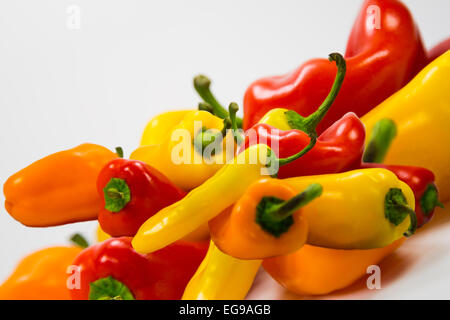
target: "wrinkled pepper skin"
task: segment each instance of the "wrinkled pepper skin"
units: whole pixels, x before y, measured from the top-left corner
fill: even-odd
[[[97,182],[97,188],[99,196],[102,200],[102,206],[98,218],[100,224],[103,230],[108,234],[115,237],[124,236],[134,236],[141,225],[150,217],[160,210],[176,202],[185,196],[185,192],[177,187],[167,178],[162,173],[141,161],[118,158],[111,161],[103,168],[99,174]],[[129,192],[129,200],[125,203],[123,202],[111,212],[104,202],[108,200],[115,202],[108,194],[110,189],[116,191],[113,195],[117,194],[122,195],[114,186],[110,186],[110,181],[121,179],[120,187],[125,191]]]
[[[450,141],[450,92],[448,84],[450,76],[450,51],[449,50],[427,66],[407,85],[382,103],[361,119],[365,125],[367,132],[371,132],[375,124],[381,119],[387,118],[395,122],[397,129],[397,134],[391,145],[383,162],[387,164],[405,165],[423,167],[432,171],[436,178],[436,185],[440,193],[440,200],[444,202],[450,200]]]
[[[193,139],[199,132],[195,131],[203,128],[219,131],[223,129],[223,120],[205,111],[190,111],[182,120],[182,121],[165,134],[165,140],[159,145],[142,146],[134,151],[130,156],[131,159],[139,160],[144,162],[155,168],[167,177],[176,185],[180,188],[186,191],[191,190],[200,185],[212,176],[226,163],[227,159],[226,152],[221,152],[212,156],[212,159],[205,160],[202,155],[194,146]],[[185,159],[180,158],[180,163],[176,163],[173,158],[175,156],[185,156]],[[226,150],[225,144],[228,137],[223,137],[222,151]],[[233,139],[231,131],[226,135]],[[230,155],[230,159],[234,156],[234,152]],[[189,133],[189,136],[185,136],[184,133]]]
[[[166,139],[167,134],[178,124],[183,120],[183,118],[192,110],[179,110],[177,111],[171,111],[160,114],[151,119],[148,123],[144,130],[140,143],[141,146],[152,145],[158,145],[163,143]]]
[[[408,214],[396,225],[387,218],[385,207],[385,197],[392,188],[400,189],[404,196],[408,207],[414,211],[415,200],[413,193],[409,186],[397,178],[395,174],[385,169],[362,169],[336,174],[321,175],[283,179],[299,192],[303,190],[312,183],[319,183],[323,188],[322,195],[303,208],[302,212],[308,223],[309,230],[307,244],[336,249],[370,249],[384,247],[401,238],[411,225],[411,220]]]
[[[252,285],[261,264],[263,260],[240,260],[225,254],[216,247],[213,241],[211,241],[207,254],[200,266],[186,287],[182,299],[185,300],[244,300]]]
[[[133,250],[131,243],[131,238],[121,237],[109,239],[86,249],[76,257],[73,264],[80,267],[80,288],[73,287],[70,291],[73,300],[86,300],[90,298],[91,284],[97,280],[105,278],[112,277],[126,286],[136,300],[153,300],[165,299],[169,300],[180,299],[185,287],[207,253],[207,243],[198,243],[178,242],[152,254],[142,255]]]
[[[62,247],[50,247],[33,253],[22,259],[12,274],[0,287],[0,300],[70,300],[70,293],[67,287],[67,280],[69,275],[66,271],[75,258],[82,250],[80,247]]]
[[[264,259],[266,258],[288,254],[297,250],[303,246],[307,239],[308,229],[307,221],[302,215],[302,209],[298,208],[291,213],[292,225],[285,231],[281,235],[275,236],[263,229],[261,225],[257,222],[258,212],[258,207],[262,199],[266,197],[275,198],[286,201],[296,196],[297,192],[288,183],[275,179],[263,179],[256,182],[249,187],[241,198],[231,207],[209,222],[211,237],[217,247],[224,253],[239,259],[250,260]]]
[[[12,217],[24,225],[32,227],[44,227],[96,219],[101,206],[101,200],[98,196],[96,188],[97,176],[104,165],[112,159],[117,158],[117,154],[101,146],[87,143],[71,149],[59,152],[48,156],[35,162],[11,176],[5,183],[3,189],[5,197],[5,207]]]
[[[198,187],[189,192],[186,197],[170,206],[163,209],[146,221],[141,227],[133,239],[133,246],[136,251],[142,253],[149,253],[160,249],[182,238],[213,218],[232,205],[240,198],[250,184],[260,179],[265,172],[269,148],[265,145],[256,145],[247,149],[220,169],[214,176]],[[256,162],[250,161],[254,155]]]
[[[278,178],[284,178],[300,176],[342,172],[355,167],[355,164],[360,163],[364,149],[365,133],[365,129],[363,124],[354,113],[347,113],[319,136],[316,145],[307,154],[291,163],[281,167],[278,173]],[[263,123],[257,124],[251,128],[256,132],[257,141],[252,138],[253,134],[246,133],[244,143],[241,149],[246,148],[254,142],[265,143],[281,158],[287,157],[300,151],[307,146],[310,140],[307,134],[299,130],[291,129],[287,123],[284,124],[280,118],[284,118],[284,113],[288,109],[272,109],[279,114],[266,115],[262,120]],[[273,146],[278,146],[279,153],[274,147]],[[284,131],[273,131],[274,128]],[[333,110],[334,106],[330,109]]]
[[[429,170],[419,167],[406,166],[386,165],[374,163],[362,163],[360,168],[384,168],[394,173],[399,179],[407,184],[413,191],[415,199],[415,209],[417,220],[417,227],[419,228],[431,220],[434,214],[436,205],[441,206],[438,200],[439,196],[434,182],[435,178],[433,173]],[[423,202],[427,200],[426,191],[431,192],[436,192],[436,196],[437,204],[433,196],[427,204]]]
[[[418,30],[409,11],[404,4],[396,0],[366,0],[364,4],[350,34],[345,55],[347,63],[347,74],[341,90],[334,105],[317,128],[318,134],[322,132],[346,113],[352,111],[360,117],[369,111],[406,84],[426,63],[426,56]],[[285,75],[265,78],[258,80],[250,85],[244,96],[244,129],[248,129],[255,124],[270,110],[274,108],[287,108],[295,111],[303,116],[309,116],[325,98],[333,82],[336,72],[332,63],[324,59],[314,59],[305,63],[292,72]],[[376,25],[378,12],[380,25]],[[379,7],[379,13],[375,8]]]
[[[388,246],[380,248],[365,250],[341,250],[324,248],[308,245],[303,246],[300,250],[288,255],[263,260],[263,267],[273,278],[290,292],[301,295],[324,295],[349,286],[359,279],[367,274],[367,268],[371,265],[378,265],[382,260],[393,252],[404,243],[405,238],[400,238]]]

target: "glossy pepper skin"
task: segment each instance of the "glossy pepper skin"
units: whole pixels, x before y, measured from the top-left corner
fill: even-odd
[[[195,243],[181,242],[173,244],[152,254],[142,255],[133,250],[131,243],[131,238],[122,237],[118,238],[112,238],[88,248],[78,255],[73,264],[80,267],[80,289],[74,288],[70,291],[72,299],[77,300],[98,299],[102,300],[117,299],[144,300],[165,299],[169,300],[180,299],[186,285],[200,264],[207,251],[207,243]],[[109,291],[102,290],[101,278],[105,283],[115,282],[116,288],[120,286],[121,290]]]
[[[163,143],[166,139],[167,134],[177,125],[179,124],[188,113],[193,110],[178,110],[174,111],[165,112],[154,117],[149,121],[144,130],[141,139],[140,144],[141,146],[150,145],[158,145]]]
[[[385,169],[376,168],[355,170],[342,173],[291,178],[283,180],[300,192],[312,183],[319,183],[323,188],[322,195],[303,208],[302,212],[308,223],[309,230],[307,244],[336,249],[370,249],[384,247],[399,239],[409,230],[414,231],[415,214],[414,209],[415,201],[413,193],[409,186],[397,178],[395,174]],[[392,210],[391,203],[396,209],[399,205],[404,208],[400,211]]]
[[[220,152],[216,153],[209,159],[204,159],[202,153],[195,146],[193,139],[199,135],[202,128],[208,129],[218,132],[223,129],[224,125],[223,119],[217,117],[206,111],[192,111],[187,113],[180,123],[173,127],[170,131],[166,133],[164,141],[160,145],[144,146],[140,147],[131,154],[130,158],[142,161],[152,166],[169,178],[169,180],[182,189],[188,191],[200,185],[212,176],[226,163],[228,158],[232,159],[234,155],[234,151],[227,156],[227,152]],[[230,131],[225,138],[223,136],[222,151],[227,150],[225,145],[227,137],[234,139]]]
[[[139,253],[146,253],[158,250],[182,238],[213,218],[237,201],[250,184],[269,174],[266,167],[268,159],[269,148],[265,145],[256,145],[247,149],[219,170],[214,176],[198,187],[189,192],[186,197],[170,206],[163,209],[146,221],[141,227],[133,239],[133,246]],[[250,161],[252,159],[257,161]]]
[[[5,282],[0,287],[0,300],[70,300],[70,294],[67,288],[67,280],[69,275],[66,271],[75,258],[82,250],[80,247],[70,246],[59,246],[57,247],[51,247],[37,251],[27,256],[21,260],[15,270]]]
[[[345,57],[347,61],[347,75],[340,93],[333,107],[318,127],[319,134],[349,111],[353,111],[359,116],[363,115],[406,84],[426,63],[426,57],[419,33],[409,11],[400,1],[392,0],[366,0],[353,27],[347,45]],[[305,63],[292,72],[285,75],[263,78],[252,83],[247,90],[244,97],[244,129],[248,129],[255,124],[270,110],[274,108],[287,108],[295,111],[304,117],[312,113],[325,97],[331,86],[336,72],[331,63],[324,59],[314,59]],[[380,25],[378,29],[378,12]],[[380,10],[376,10],[376,5]]]
[[[111,161],[100,171],[97,182],[97,190],[99,195],[102,200],[102,206],[98,218],[100,224],[103,230],[108,234],[115,237],[124,236],[134,236],[141,225],[150,217],[163,208],[168,206],[176,202],[185,196],[185,192],[177,187],[162,174],[157,170],[141,161],[118,158]]]
[[[207,254],[198,269],[187,285],[182,298],[184,300],[244,300],[252,285],[253,281],[263,260],[240,260],[226,254],[219,250],[211,240]]]
[[[371,265],[378,265],[382,260],[393,252],[404,243],[405,238],[400,238],[388,246],[380,248],[364,250],[341,250],[324,248],[308,245],[303,246],[300,250],[288,255],[263,260],[263,267],[273,278],[290,292],[301,295],[324,295],[349,286],[359,279],[367,274],[367,268]]]
[[[341,172],[355,167],[355,164],[360,163],[364,149],[365,133],[364,125],[354,113],[347,113],[319,136],[316,144],[307,154],[293,162],[281,167],[278,173],[278,178],[284,178],[300,176]],[[282,158],[287,157],[301,150],[308,145],[310,139],[307,134],[300,130],[292,129],[285,119],[285,113],[288,109],[274,109],[262,119],[262,123],[257,124],[252,127],[253,132],[251,134],[247,131],[242,149],[247,147],[258,141],[261,143],[263,141],[276,152],[278,146],[278,151],[277,156]]]
[[[319,195],[322,191],[321,187],[313,184],[313,188],[299,194],[286,182],[276,179],[262,179],[251,185],[233,207],[227,210],[209,222],[211,237],[215,244],[222,252],[239,259],[256,260],[292,253],[302,247],[307,240],[308,228],[307,221],[302,215],[302,207]]]
[[[424,168],[408,166],[388,165],[373,163],[362,163],[360,168],[384,168],[394,173],[399,179],[407,184],[413,191],[415,199],[415,209],[417,220],[417,227],[419,228],[431,220],[434,214],[434,210],[436,206],[442,206],[438,199],[439,198],[437,189],[434,182],[435,178],[433,173],[429,170]]]
[[[450,91],[448,87],[448,80],[450,76],[450,52],[449,50],[427,66],[407,85],[382,103],[361,119],[365,125],[367,132],[371,132],[376,123],[381,119],[390,119],[395,122],[397,129],[397,134],[390,147],[384,160],[385,164],[398,164],[423,167],[432,171],[436,178],[436,185],[439,190],[441,202],[450,201],[450,148],[447,148],[450,144]]]
[[[87,143],[73,148],[50,155],[35,162],[11,176],[5,183],[3,187],[5,198],[5,207],[12,217],[26,226],[37,227],[44,227],[96,219],[101,206],[101,201],[97,194],[96,185],[97,176],[105,164],[112,159],[117,158],[117,154],[101,146]]]

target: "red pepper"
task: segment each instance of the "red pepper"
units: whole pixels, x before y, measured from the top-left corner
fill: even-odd
[[[346,113],[351,111],[361,116],[366,113],[406,84],[426,63],[426,56],[419,33],[409,11],[400,1],[392,0],[366,0],[351,32],[346,51],[347,68],[348,72],[341,91],[331,111],[326,116],[317,129],[318,133],[322,132]],[[285,108],[293,110],[303,116],[309,116],[324,99],[332,84],[336,71],[332,63],[324,59],[314,59],[307,62],[289,74],[261,79],[250,85],[246,92],[244,99],[244,129],[248,129],[257,122],[270,110],[274,108]]]
[[[450,38],[449,38],[445,40],[444,40],[435,46],[430,50],[429,50],[427,55],[428,59],[429,64],[430,63],[437,58],[449,50],[450,50]]]
[[[308,175],[323,174],[343,172],[360,164],[364,148],[365,134],[365,130],[364,126],[357,116],[353,113],[348,113],[336,122],[318,137],[316,145],[307,153],[302,157],[279,168],[278,178],[284,178]],[[306,147],[310,140],[308,136],[305,132],[295,129],[286,131],[274,130],[272,126],[265,124],[257,124],[251,128],[256,132],[257,139],[251,139],[251,135],[246,135],[241,151],[247,148],[251,145],[266,140],[269,147],[278,146],[279,151],[276,155],[280,158],[285,158],[300,151]]]
[[[165,299],[169,300],[180,299],[187,284],[197,269],[206,254],[208,245],[205,241],[201,243],[177,242],[153,253],[144,255],[136,252],[131,246],[131,238],[123,237],[119,238],[112,238],[83,250],[72,264],[79,267],[79,274],[72,274],[74,287],[70,289],[71,298],[75,300],[110,300],[114,299],[127,300],[155,300]],[[77,288],[77,276],[79,280],[79,288]]]
[[[102,200],[102,208],[99,214],[98,219],[102,229],[111,236],[134,236],[142,224],[150,217],[162,209],[185,197],[185,192],[176,186],[166,177],[156,169],[140,161],[117,158],[111,161],[103,168],[98,177],[97,184],[97,190]]]

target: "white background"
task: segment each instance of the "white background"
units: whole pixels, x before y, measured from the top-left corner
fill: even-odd
[[[38,0],[1,0],[0,5],[0,142],[1,149],[0,178],[2,184],[11,174],[45,155],[86,142],[93,142],[112,148],[120,144],[128,155],[137,146],[143,126],[154,115],[168,109],[194,108],[199,100],[191,86],[192,76],[204,72],[213,79],[213,90],[224,104],[234,100],[241,104],[243,93],[250,82],[262,76],[287,72],[311,57],[325,57],[332,51],[344,52],[349,32],[362,0],[280,1],[226,1],[196,0],[186,1]],[[450,298],[447,288],[450,284],[450,228],[442,224],[430,231],[423,233],[402,248],[392,259],[400,260],[413,254],[419,258],[409,259],[408,276],[403,273],[391,279],[379,292],[356,291],[351,297],[400,298]],[[65,244],[71,232],[80,231],[93,240],[95,222],[45,229],[33,229],[24,227],[10,217],[2,207],[0,211],[0,282],[10,273],[19,259],[32,251],[50,245]],[[450,35],[450,1],[446,0],[406,0],[420,28],[425,44],[429,47]],[[81,10],[81,28],[73,31],[67,27],[67,7],[77,5]],[[249,296],[270,298],[285,293],[270,281],[258,281],[257,286],[266,290],[263,296],[254,292]]]

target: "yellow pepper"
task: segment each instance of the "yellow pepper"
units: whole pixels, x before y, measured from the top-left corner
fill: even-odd
[[[397,134],[391,145],[383,162],[390,164],[396,164],[418,166],[430,169],[435,175],[441,201],[450,200],[450,94],[449,86],[450,72],[450,52],[449,50],[427,66],[407,85],[382,103],[370,112],[361,118],[366,127],[366,132],[371,132],[375,124],[380,120],[385,118],[393,120],[397,127]]]
[[[217,149],[217,153],[213,153],[210,158],[204,157],[203,154],[206,150],[205,144],[199,150],[200,141],[206,134],[215,135],[219,135],[224,128],[224,120],[217,117],[206,111],[192,111],[187,113],[181,122],[165,133],[165,139],[160,145],[141,146],[131,154],[130,158],[145,162],[160,171],[179,187],[185,190],[190,190],[200,185],[216,173],[227,162],[227,151],[230,159],[234,156],[235,148],[231,150],[226,150],[226,145],[227,139],[232,139],[227,142],[234,146],[234,138],[232,132],[229,130],[218,145],[222,145],[222,150]],[[209,133],[205,133],[204,129],[210,129]],[[199,138],[198,142],[194,142]]]
[[[187,114],[193,110],[180,110],[178,111],[171,111],[160,114],[151,119],[144,130],[141,140],[140,144],[141,146],[150,145],[156,145],[161,144],[164,142],[167,135],[172,129],[175,126],[180,123]]]
[[[258,144],[247,149],[236,157],[229,163],[224,166],[210,179],[192,191],[181,200],[163,209],[148,219],[139,229],[132,242],[134,249],[141,253],[148,253],[160,249],[190,233],[217,215],[236,202],[242,195],[248,186],[259,179],[261,175],[269,173],[266,165],[268,161],[269,146]]]
[[[324,188],[321,196],[310,203],[302,209],[303,215],[308,222],[309,230],[307,243],[312,245],[337,249],[368,249],[384,247],[401,238],[404,234],[413,233],[417,223],[414,210],[415,202],[413,193],[409,186],[397,178],[395,174],[388,170],[377,168],[373,169],[362,169],[336,174],[331,174],[291,178],[283,180],[300,192],[312,183],[318,183]]]
[[[245,298],[248,292],[251,287],[257,272],[263,260],[240,260],[227,255],[219,250],[211,240],[209,249],[206,256],[196,272],[188,284],[181,299],[186,300],[240,300]]]

